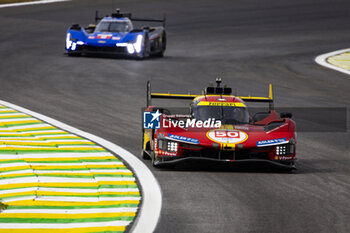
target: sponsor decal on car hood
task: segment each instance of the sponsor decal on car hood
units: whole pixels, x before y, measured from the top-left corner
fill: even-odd
[[[168,134],[168,138],[183,142],[188,143],[195,144],[199,144],[199,140],[197,139],[187,137],[178,135],[176,135],[168,133],[167,136]]]
[[[238,130],[219,129],[215,129],[207,132],[207,137],[211,140],[218,143],[230,144],[234,144],[241,143],[247,140],[248,138],[247,132],[246,134],[245,132]]]
[[[258,141],[257,140],[256,146],[267,146],[274,145],[283,144],[289,142],[286,139],[286,137],[283,138],[273,139]]]
[[[111,39],[112,38],[112,34],[97,34],[97,39]]]

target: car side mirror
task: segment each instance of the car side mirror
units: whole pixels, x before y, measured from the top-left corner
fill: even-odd
[[[253,122],[258,122],[268,117],[269,115],[270,117],[270,112],[258,112],[257,114],[256,112],[252,118],[252,122],[255,123]]]
[[[292,113],[288,112],[282,112],[281,114],[280,112],[280,117],[283,118],[292,118]]]
[[[71,30],[75,30],[80,31],[81,29],[80,25],[78,24],[73,24],[70,28]]]

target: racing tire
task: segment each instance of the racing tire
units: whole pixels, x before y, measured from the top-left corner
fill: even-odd
[[[152,154],[151,158],[152,156],[152,166],[158,168],[162,167],[161,166],[159,163],[159,159],[157,159],[154,151],[151,152]]]
[[[147,154],[148,153],[144,151],[146,150],[142,150],[142,159],[147,160],[151,160],[150,156]]]
[[[156,163],[155,153],[152,151],[152,166],[154,167],[158,167],[158,165]]]
[[[146,150],[150,151],[150,142],[147,143],[145,148],[143,147],[144,145],[144,134],[145,132],[143,128],[142,133],[142,148],[141,155],[142,159],[146,160],[150,160],[151,158],[147,152],[146,151]]]
[[[147,152],[143,149],[142,152],[142,159],[147,160],[151,160],[151,158]],[[147,149],[147,146],[146,147]]]
[[[285,173],[289,173],[290,174],[294,173],[295,169],[296,168],[273,168],[272,171],[283,174]]]
[[[165,52],[166,48],[166,35],[165,31],[163,31],[161,39],[161,43],[159,47],[160,47],[160,52],[156,53],[155,56],[158,57],[164,57]]]
[[[71,57],[78,57],[82,55],[81,53],[77,52],[67,52],[67,55]]]
[[[275,167],[271,169],[275,171],[275,172],[282,173],[293,173],[296,169],[295,164],[296,163],[292,162],[290,163],[290,167]]]

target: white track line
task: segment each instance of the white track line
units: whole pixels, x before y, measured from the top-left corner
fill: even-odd
[[[54,196],[47,195],[43,196],[36,196],[35,199],[37,201],[51,201],[62,202],[60,201],[69,202],[88,202],[86,203],[93,202],[110,201],[138,201],[142,198],[140,197],[72,197],[66,196],[68,197],[62,196]],[[100,212],[103,212],[103,208],[102,211]],[[0,226],[2,224],[1,222]]]
[[[87,170],[77,170],[73,171],[69,170],[36,170],[35,173],[38,174],[49,174],[53,173],[58,174],[89,174],[93,173],[94,175],[112,174],[119,173],[130,173],[131,171],[127,169],[108,170],[106,171],[107,170],[90,169],[90,168]],[[6,173],[3,172],[2,175],[7,174],[11,174],[10,172]],[[19,172],[22,173],[26,173],[24,172]],[[14,172],[13,172],[14,174],[16,173]],[[98,174],[94,174],[96,173],[98,173]],[[26,171],[28,171],[27,169]]]
[[[21,188],[15,189],[5,190],[1,190],[1,194],[7,194],[20,192],[24,192],[37,191],[37,187],[31,187],[29,188]]]
[[[0,122],[5,122],[5,123],[9,122],[24,121],[30,121],[37,120],[37,119],[29,117],[28,118],[16,119],[1,119],[0,117]]]
[[[107,222],[92,222],[72,223],[1,223],[0,225],[0,229],[26,229],[30,228],[43,229],[49,229],[62,228],[66,229],[75,228],[96,227],[105,227],[122,226],[126,226],[131,222],[129,221],[109,221]]]
[[[101,208],[96,209],[92,208],[84,209],[8,209],[3,211],[2,213],[24,213],[22,214],[31,213],[40,213],[44,214],[46,213],[51,214],[49,213],[62,214],[67,214],[96,213],[98,214],[103,213],[113,213],[132,212],[136,212],[138,208],[123,207],[125,208],[103,208],[101,211]]]
[[[40,124],[31,125],[15,126],[10,126],[5,128],[7,129],[1,129],[4,130],[19,130],[17,129],[23,130],[27,128],[32,128],[47,127],[51,126],[51,125],[43,123],[38,123]],[[1,117],[1,113],[0,115]]]
[[[59,2],[62,2],[69,1],[71,0],[39,0],[41,1],[26,2],[14,3],[6,4],[2,4],[1,3],[0,8],[12,7],[23,6],[29,5],[44,4]]]
[[[154,231],[158,222],[161,210],[162,200],[162,194],[158,183],[152,173],[143,162],[142,162],[135,156],[123,148],[104,139],[89,133],[80,130],[63,123],[51,118],[29,110],[13,104],[4,101],[0,101],[1,104],[32,116],[62,129],[86,138],[99,144],[121,157],[124,161],[130,165],[141,184],[142,188],[142,204],[140,211],[131,228],[131,232],[136,233],[150,233]],[[13,224],[8,225],[13,227]]]
[[[347,70],[333,65],[327,62],[327,60],[329,57],[344,53],[345,52],[349,52],[350,50],[350,48],[345,49],[339,50],[332,52],[320,55],[315,58],[315,62],[322,66],[335,70],[345,73],[349,75],[350,75],[350,71]]]
[[[81,159],[92,157],[96,157],[103,156],[110,157],[111,155],[110,153],[102,152],[95,153],[96,152],[89,152],[81,154],[71,153],[50,153],[49,155],[44,153],[42,154],[21,154],[20,158],[27,159],[44,158],[42,159],[49,158],[47,159],[54,158],[83,158]],[[0,154],[0,159],[6,159],[11,157],[12,155],[6,154]],[[17,155],[12,156],[17,158],[19,157]]]
[[[53,188],[40,187],[35,189],[35,190],[39,191],[54,192],[60,192],[79,193],[93,193],[91,194],[106,192],[136,192],[140,191],[136,188],[101,188],[97,189],[73,188]],[[23,190],[26,189],[25,191],[33,191],[29,189],[33,189],[34,188],[23,188]],[[25,192],[23,191],[17,191],[20,192]]]
[[[115,161],[107,162],[88,162],[74,161],[76,162],[66,163],[43,163],[29,162],[25,163],[28,164],[32,166],[38,166],[42,165],[49,166],[61,166],[63,167],[68,166],[85,165],[123,165],[123,163],[121,162],[113,162]],[[7,167],[6,165],[10,166],[20,166],[16,163],[12,163],[17,165],[11,165],[11,163],[8,163],[10,164],[1,165],[0,163],[0,166]],[[20,164],[19,162],[18,164]]]

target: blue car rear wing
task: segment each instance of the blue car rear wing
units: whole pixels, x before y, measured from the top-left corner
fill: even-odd
[[[116,12],[111,14],[111,17],[116,18],[128,18],[132,21],[152,22],[155,22],[162,23],[163,27],[165,27],[166,17],[165,13],[164,15],[163,13],[163,19],[159,19],[143,18],[134,18],[131,13],[120,12],[120,10],[118,9],[116,9]],[[105,17],[101,17],[98,15],[98,11],[96,9],[95,18],[95,23],[96,25],[98,21],[104,18]],[[104,16],[107,17],[109,16]]]

